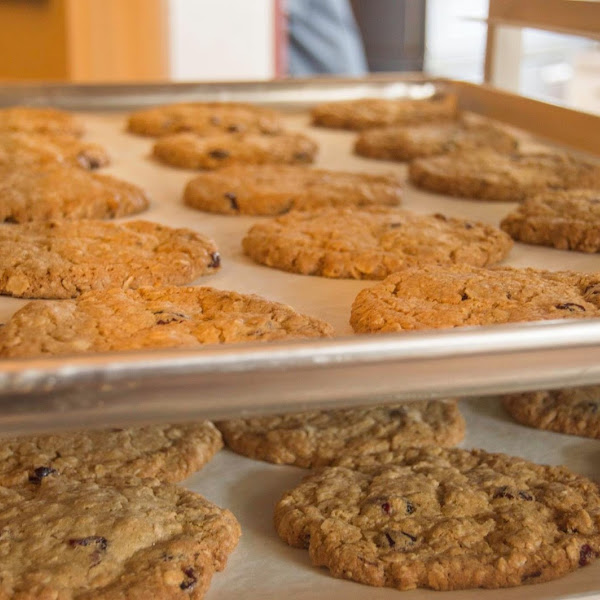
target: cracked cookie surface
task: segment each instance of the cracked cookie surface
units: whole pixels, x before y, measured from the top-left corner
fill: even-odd
[[[555,152],[539,153],[523,153],[515,152],[507,154],[487,149],[482,149],[475,151],[457,151],[445,155],[416,159],[409,164],[409,176],[412,183],[421,188],[454,196],[497,201],[523,201],[529,196],[551,190],[563,190],[588,187],[593,188],[600,188],[600,164],[578,159],[572,156]]]
[[[30,302],[17,312],[0,330],[0,357],[18,357],[155,348],[194,347],[209,344],[328,337],[334,333],[332,327],[323,321],[297,313],[291,307],[253,295],[247,295],[205,287],[156,287],[133,290],[116,289],[86,292],[74,300]]]
[[[99,430],[93,430],[43,435],[0,438],[0,485],[9,486],[41,480],[45,473],[51,472],[80,481],[117,477],[155,478],[165,482],[176,482],[181,481],[202,468],[223,445],[220,433],[210,421],[202,421],[193,423]]]
[[[92,173],[80,168],[59,164],[21,164],[16,170],[13,165],[0,163],[0,223],[23,223],[32,221],[94,219],[104,219],[121,217],[141,212],[149,207],[149,198],[142,189],[133,184],[108,175]]]
[[[146,221],[132,221],[122,224],[85,220],[81,221],[57,221],[0,226],[0,293],[23,298],[72,298],[86,291],[120,287],[127,289],[153,285],[186,284],[201,276],[216,272],[220,265],[220,257],[215,242],[189,229],[177,229]]]
[[[128,130],[134,133],[150,136],[160,136],[168,134],[191,131],[203,136],[218,135],[224,133],[234,133],[251,132],[267,134],[279,133],[282,129],[281,117],[276,111],[252,105],[239,103],[197,102],[165,105],[137,111],[130,115],[128,122]]]
[[[528,199],[502,220],[500,227],[516,240],[531,244],[549,246],[564,250],[572,250],[591,253],[600,252],[600,190],[570,190],[559,192],[547,192]]]
[[[244,252],[258,263],[290,272],[334,278],[381,279],[400,269],[426,263],[451,265],[456,263],[483,266],[498,262],[506,256],[512,247],[510,237],[495,227],[474,221],[452,218],[441,215],[420,215],[399,209],[373,207],[360,209],[338,208],[325,208],[308,211],[294,211],[286,215],[252,226],[242,241]]]
[[[460,149],[492,148],[501,152],[510,152],[517,149],[518,143],[514,137],[500,128],[490,124],[450,121],[445,122],[421,124],[412,126],[403,126],[369,129],[362,132],[355,143],[355,152],[360,155],[372,158],[400,161],[409,161],[416,158],[443,154]]]
[[[377,586],[387,586],[405,590],[420,587],[441,590],[506,587],[552,580],[589,563],[600,553],[600,491],[595,483],[562,467],[541,466],[522,459],[483,451],[423,447],[397,450],[392,461],[385,464],[358,464],[353,467],[328,467],[311,473],[294,489],[285,494],[275,508],[275,526],[280,537],[291,546],[308,548],[313,565],[327,567],[334,576]]]
[[[360,207],[374,205],[398,205],[401,200],[401,182],[397,176],[361,173],[341,172],[297,166],[275,165],[234,165],[199,175],[187,184],[184,195],[185,204],[205,211],[226,214],[275,215],[287,212],[292,209],[308,209],[326,206],[343,206]]]
[[[233,164],[263,164],[267,163],[286,164],[300,164],[312,162],[317,152],[317,145],[309,138],[301,134],[284,133],[270,136],[253,134],[201,137],[193,133],[180,133],[162,137],[154,144],[153,153],[159,161],[173,166],[190,169],[208,170],[217,169]]]
[[[361,456],[394,449],[403,446],[434,444],[449,446],[460,442],[464,436],[465,423],[454,400],[442,401],[423,401],[354,409],[315,411],[246,419],[235,419],[215,423],[221,431],[228,447],[242,455],[279,464],[291,464],[302,467],[311,468],[328,465],[344,456]]]
[[[441,328],[556,319],[600,318],[600,275],[563,271],[553,272],[528,268],[492,267],[487,269],[458,265],[445,266],[423,265],[395,273],[380,283],[359,293],[353,303],[350,322],[356,332],[378,332]]]
[[[240,536],[240,525],[231,513],[180,487],[153,479],[124,478],[100,482],[81,482],[51,474],[40,482],[0,488],[0,600],[34,600],[56,598],[63,600],[136,600],[143,598],[162,600],[202,599],[214,573],[223,569]]]
[[[360,130],[383,126],[416,123],[435,120],[454,119],[457,115],[457,97],[453,94],[440,93],[428,98],[420,99],[401,98],[393,99],[369,98],[332,102],[320,104],[313,108],[312,113],[313,124],[326,127],[356,130]]]
[[[600,439],[600,386],[588,386],[550,391],[543,391],[509,395],[502,398],[502,403],[509,414],[520,423],[531,427],[580,436]]]

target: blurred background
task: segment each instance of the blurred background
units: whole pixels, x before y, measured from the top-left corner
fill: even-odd
[[[488,10],[488,0],[0,0],[0,80],[44,80],[86,82],[171,80],[176,81],[258,80],[289,76],[309,76],[322,73],[362,76],[369,72],[424,71],[432,75],[463,79],[475,82],[483,82]],[[496,64],[491,82],[507,90],[600,114],[600,46],[599,41],[524,28],[498,27],[495,34]]]

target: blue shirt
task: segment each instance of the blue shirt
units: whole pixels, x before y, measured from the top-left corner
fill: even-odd
[[[347,0],[287,0],[289,46],[288,55],[290,75],[300,76],[324,73],[357,76],[363,76],[368,70],[362,40],[350,6]]]

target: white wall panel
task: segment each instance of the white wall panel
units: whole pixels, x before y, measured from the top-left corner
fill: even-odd
[[[177,80],[267,79],[274,77],[274,13],[272,0],[170,0],[169,9],[170,50],[170,64],[171,78]]]

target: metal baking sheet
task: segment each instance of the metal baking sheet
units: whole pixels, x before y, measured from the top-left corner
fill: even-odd
[[[368,95],[421,97],[445,84],[413,76],[406,79],[348,80],[237,84],[190,84],[123,86],[15,86],[0,88],[0,104],[23,102],[33,105],[51,104],[80,111],[87,128],[86,139],[106,145],[114,161],[106,171],[145,187],[153,197],[150,211],[134,217],[193,228],[214,237],[222,252],[223,268],[216,276],[197,280],[196,284],[261,294],[333,323],[338,337],[331,340],[209,347],[199,350],[148,351],[119,354],[0,361],[0,430],[17,431],[155,421],[197,417],[219,417],[243,413],[273,412],[311,407],[361,404],[389,399],[491,394],[500,392],[600,382],[600,321],[568,321],[371,336],[354,336],[348,324],[351,303],[358,292],[374,282],[306,277],[257,266],[242,254],[240,240],[249,227],[263,218],[212,215],[184,207],[181,198],[184,185],[195,173],[159,164],[149,156],[154,140],[125,133],[126,108],[193,98],[256,101],[284,109],[288,128],[305,131],[320,143],[317,167],[406,174],[406,165],[362,158],[351,154],[355,133],[310,127],[306,106],[317,101]],[[417,190],[407,183],[403,206],[420,213],[441,212],[497,224],[513,204],[454,199]],[[598,256],[516,244],[506,264],[587,271],[598,270]],[[463,101],[482,114],[498,100],[495,94],[475,95],[465,87]],[[0,298],[0,323],[27,301]],[[574,112],[556,108],[571,118]],[[527,145],[537,143],[525,136]]]
[[[310,128],[305,107],[317,101],[366,95],[419,95],[432,88],[416,77],[406,81],[326,81],[215,85],[67,87],[59,86],[0,88],[0,105],[23,101],[80,110],[88,128],[87,139],[105,144],[113,156],[113,164],[107,171],[142,185],[153,195],[151,210],[136,217],[190,227],[214,236],[223,254],[223,271],[196,284],[262,294],[333,323],[338,335],[336,339],[210,347],[200,351],[172,350],[0,362],[0,433],[107,425],[289,411],[319,406],[362,405],[383,400],[490,394],[499,392],[600,382],[600,320],[549,322],[375,336],[353,336],[348,323],[350,305],[357,292],[373,282],[326,279],[289,274],[256,265],[242,255],[239,241],[247,228],[262,218],[210,215],[186,208],[181,201],[182,188],[193,172],[173,169],[154,162],[149,156],[153,141],[124,133],[125,110],[142,105],[196,98],[261,101],[287,110],[289,127],[305,130],[322,145],[317,166],[405,174],[406,166],[352,156],[353,133]],[[272,524],[273,507],[285,490],[299,483],[306,470],[267,464],[223,451],[183,485],[232,510],[242,524],[243,536],[224,573],[216,574],[206,600],[233,600],[242,596],[259,600],[331,598],[349,600],[384,600],[400,597],[397,590],[375,588],[332,578],[326,570],[312,567],[306,551],[290,548],[278,539]],[[544,464],[565,464],[576,471],[600,481],[599,441],[528,429],[511,421],[494,397],[475,397],[460,402],[468,425],[464,446],[513,453]],[[442,593],[422,590],[401,593],[403,599],[424,600],[429,598],[515,600],[526,595],[533,600],[600,598],[600,561],[556,581],[526,588]],[[406,184],[404,206],[421,213],[442,212],[497,224],[512,205],[452,199],[423,192]],[[598,257],[517,244],[506,264],[590,271],[598,270]],[[471,110],[497,113],[498,97],[478,93],[467,98]],[[0,323],[26,302],[0,298]]]

